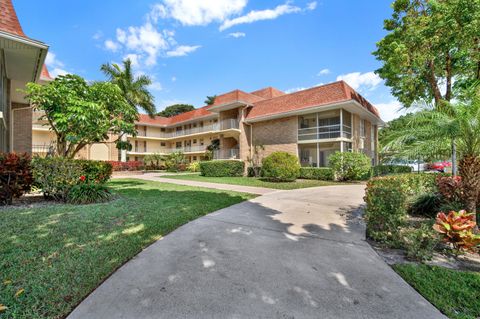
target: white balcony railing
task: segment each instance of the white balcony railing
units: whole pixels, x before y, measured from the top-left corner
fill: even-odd
[[[238,148],[235,148],[231,149],[226,149],[214,150],[213,153],[213,158],[218,160],[223,159],[239,159],[239,150]]]
[[[173,148],[153,149],[145,148],[140,146],[138,147],[134,147],[130,153],[147,154],[157,153],[158,154],[170,154],[175,152],[192,153],[192,152],[199,153],[205,152],[207,150],[205,145],[199,146],[194,145],[196,146],[188,146],[177,148]]]

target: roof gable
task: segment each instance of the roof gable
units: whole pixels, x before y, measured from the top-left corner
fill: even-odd
[[[0,31],[11,33],[19,36],[26,37],[21,26],[11,0],[0,0]]]

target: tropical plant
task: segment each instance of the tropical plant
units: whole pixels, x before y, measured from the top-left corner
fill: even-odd
[[[103,184],[94,183],[88,182],[82,182],[75,185],[68,191],[67,201],[72,204],[87,204],[105,202],[111,199],[112,195],[108,188]]]
[[[200,163],[196,161],[191,163],[187,166],[188,171],[193,172],[199,172],[200,170]]]
[[[443,240],[448,243],[452,244],[456,250],[475,251],[480,243],[480,235],[473,233],[476,226],[475,218],[475,214],[468,213],[464,210],[456,212],[451,210],[448,214],[442,212],[437,215],[436,221],[433,227],[434,230],[443,235]]]
[[[412,115],[407,123],[390,134],[383,148],[391,148],[396,150],[406,157],[413,158],[420,153],[428,153],[432,156],[449,156],[449,145],[453,146],[453,154],[459,153],[461,159],[459,163],[459,171],[462,178],[462,184],[463,200],[468,211],[474,213],[476,209],[480,187],[480,86],[473,86],[464,92],[462,98],[454,104],[446,103],[436,106],[423,105],[420,110]],[[457,158],[453,157],[451,164],[455,164]]]
[[[438,193],[431,192],[427,193],[422,193],[414,197],[410,202],[408,206],[408,212],[410,215],[423,216],[431,218],[434,218],[439,211],[442,203],[442,198]]]
[[[215,102],[215,100],[217,96],[215,95],[213,96],[207,96],[205,101],[203,102],[207,105],[213,105]]]
[[[370,176],[371,164],[371,159],[366,155],[362,153],[352,152],[335,152],[329,156],[329,166],[333,171],[336,179],[342,181],[361,180],[366,179]]]
[[[49,128],[56,136],[55,147],[56,155],[69,158],[73,158],[86,145],[103,142],[113,137],[113,141],[119,149],[128,149],[132,146],[127,142],[122,141],[122,136],[126,134],[136,135],[135,122],[138,118],[137,110],[128,104],[117,85],[107,82],[96,82],[90,85],[82,78],[76,75],[67,75],[58,77],[53,81],[45,85],[34,83],[28,83],[25,92],[27,98],[35,110],[41,111],[45,114],[41,118],[47,120]]]
[[[145,168],[148,169],[160,169],[162,166],[163,161],[164,163],[165,157],[166,156],[156,153],[153,154],[149,154],[144,156],[143,160]]]
[[[132,63],[130,59],[123,60],[123,68],[115,63],[110,64],[108,63],[102,65],[101,70],[113,84],[116,84],[120,89],[124,97],[131,107],[136,110],[137,107],[143,109],[148,114],[153,117],[155,113],[154,96],[148,91],[148,86],[152,84],[151,79],[146,75],[135,76],[132,69]]]
[[[31,185],[33,181],[31,169],[31,160],[29,154],[4,153],[0,153],[0,205],[8,205],[12,204],[12,200],[21,196],[30,190]]]
[[[167,171],[174,172],[185,170],[186,160],[185,156],[183,152],[174,152],[165,156],[164,155],[165,166]]]
[[[162,111],[157,113],[158,116],[167,117],[171,117],[187,112],[194,110],[196,108],[192,105],[188,104],[175,104],[167,107]]]
[[[253,147],[251,156],[247,156],[247,162],[249,163],[249,167],[247,168],[249,177],[258,177],[260,176],[261,168],[261,164],[263,156],[263,152],[265,149],[264,145],[260,144],[254,144]]]

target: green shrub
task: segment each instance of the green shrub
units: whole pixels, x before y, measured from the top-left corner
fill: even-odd
[[[187,170],[191,172],[199,172],[200,170],[200,163],[198,162],[193,162],[188,165]]]
[[[251,166],[247,168],[247,176],[250,177],[257,177],[261,176],[261,167],[257,166],[253,167],[254,166]]]
[[[442,203],[442,199],[438,193],[422,193],[413,197],[410,201],[408,209],[408,213],[411,215],[423,216],[427,217],[434,218],[439,211]]]
[[[228,177],[243,176],[244,168],[244,162],[235,160],[214,160],[212,161],[204,161],[200,162],[200,167],[201,175],[209,177]]]
[[[297,156],[291,154],[286,152],[273,152],[262,160],[262,177],[268,180],[277,182],[290,181],[295,181],[300,174],[300,165]]]
[[[366,204],[365,216],[367,223],[367,236],[377,241],[381,242],[390,243],[398,239],[398,231],[403,224],[407,216],[408,201],[417,194],[424,193],[437,193],[435,178],[435,174],[414,174],[404,174],[373,178],[367,183],[365,200]]]
[[[94,183],[88,182],[83,182],[73,186],[68,192],[67,201],[73,204],[89,204],[94,203],[105,202],[111,199],[112,195],[107,187],[103,184]]]
[[[326,180],[333,180],[334,178],[333,170],[331,168],[323,167],[318,168],[312,167],[301,167],[300,169],[300,173],[299,178],[305,179]]]
[[[402,165],[377,165],[373,167],[372,168],[372,175],[376,177],[377,176],[382,176],[394,174],[408,173],[412,173],[412,169],[410,166]]]
[[[87,181],[89,182],[102,183],[106,183],[111,177],[113,168],[111,163],[103,161],[85,160],[74,160],[80,165],[83,177],[84,175]]]
[[[366,155],[362,153],[352,152],[336,152],[329,156],[329,167],[333,170],[335,178],[340,181],[364,180],[370,178],[371,163],[371,159]]]
[[[83,174],[81,164],[77,161],[60,157],[47,157],[45,158],[36,158],[32,161],[33,175],[35,182],[42,191],[46,197],[50,197],[56,200],[65,201],[67,200],[68,193],[72,187],[78,183],[80,178]]]
[[[407,257],[416,261],[422,262],[430,260],[433,256],[434,249],[438,245],[439,241],[438,235],[436,233],[432,228],[432,226],[427,224],[422,224],[418,227],[405,229],[401,232],[402,245],[406,252]]]
[[[186,169],[186,160],[185,156],[183,152],[174,152],[170,154],[165,156],[164,161],[165,159],[165,166],[167,171],[172,172],[185,171]]]
[[[31,160],[29,154],[0,153],[0,205],[8,205],[12,204],[12,200],[21,196],[26,192],[30,191],[31,186],[33,181],[31,169]]]

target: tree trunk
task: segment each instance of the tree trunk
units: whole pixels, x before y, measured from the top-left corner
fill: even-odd
[[[454,139],[453,138],[451,143],[452,147],[452,174],[453,176],[457,176],[457,157],[456,144]]]
[[[480,187],[480,157],[472,155],[464,155],[459,164],[460,168],[460,174],[462,178],[463,198],[464,203],[468,212],[471,213],[476,213],[477,204]],[[479,221],[479,216],[477,214],[477,225]]]

